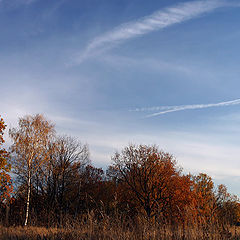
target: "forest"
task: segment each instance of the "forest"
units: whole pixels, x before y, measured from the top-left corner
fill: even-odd
[[[240,206],[238,197],[230,194],[225,185],[215,186],[211,177],[204,173],[196,175],[186,172],[178,165],[175,157],[171,154],[163,151],[156,145],[137,145],[131,144],[112,154],[111,164],[104,169],[95,167],[91,162],[91,157],[88,145],[83,143],[78,139],[72,136],[58,134],[53,123],[40,113],[19,118],[18,125],[8,130],[4,119],[0,118],[0,239],[240,239],[239,223],[240,219]],[[11,139],[11,144],[8,148],[4,146],[5,134]]]

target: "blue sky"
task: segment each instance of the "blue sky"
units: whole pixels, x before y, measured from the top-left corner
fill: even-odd
[[[239,195],[240,169],[239,155],[240,115],[239,75],[240,49],[240,2],[235,0],[170,1],[166,0],[51,0],[0,0],[0,27],[1,31],[0,44],[1,48],[0,53],[1,91],[0,112],[9,127],[15,126],[18,119],[26,114],[44,113],[47,118],[55,122],[58,132],[70,134],[89,144],[92,162],[99,167],[105,167],[110,164],[113,153],[130,143],[143,144],[157,144],[160,148],[173,154],[184,169],[193,173],[204,172],[212,176],[217,184],[224,183],[230,191]]]

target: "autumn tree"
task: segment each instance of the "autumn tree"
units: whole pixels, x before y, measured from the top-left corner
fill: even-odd
[[[232,195],[227,191],[227,187],[224,185],[222,184],[218,186],[216,197],[217,205],[217,211],[219,220],[221,224],[228,224],[232,225],[237,223],[239,222],[240,212],[239,200],[237,197],[237,196]]]
[[[9,174],[11,167],[10,163],[9,162],[9,154],[2,146],[3,142],[4,144],[3,134],[6,127],[6,126],[3,119],[0,116],[0,202],[2,202],[7,199],[9,199],[11,193],[13,188],[12,185],[11,178]]]
[[[160,214],[165,218],[170,213],[170,209],[178,204],[177,200],[183,198],[188,195],[184,192],[190,193],[190,187],[189,180],[187,177],[183,179],[172,155],[158,150],[159,149],[155,146],[138,145],[138,146],[131,145],[124,148],[121,153],[115,153],[112,159],[113,161],[113,166],[111,170],[115,169],[114,176],[120,176],[118,181],[122,183],[121,185],[125,187],[125,191],[123,187],[123,194],[126,194],[133,205],[138,208],[139,213],[143,209],[146,215],[149,217],[155,216]],[[116,174],[116,169],[120,173]],[[182,201],[183,203],[187,198]],[[127,189],[128,193],[125,193]]]
[[[90,164],[88,144],[83,144],[77,139],[73,137],[69,136],[57,136],[51,145],[51,149],[50,160],[46,165],[47,171],[41,171],[46,173],[46,190],[49,207],[54,207],[58,209],[60,216],[60,224],[62,221],[62,216],[65,211],[66,213],[67,206],[72,205],[72,202],[76,202],[80,197],[81,188],[82,184],[82,175],[87,165]]]
[[[216,219],[216,211],[217,207],[216,200],[214,192],[214,184],[211,177],[206,174],[202,173],[201,173],[196,176],[191,177],[194,183],[194,189],[196,204],[196,209],[198,217],[198,220],[200,224],[208,224],[213,223]]]
[[[14,169],[14,173],[19,177],[27,187],[26,212],[24,226],[28,225],[29,212],[29,208],[31,192],[31,180],[38,170],[43,163],[49,160],[49,151],[48,147],[52,137],[54,133],[54,127],[52,123],[45,119],[43,115],[38,114],[31,116],[29,115],[19,119],[17,128],[12,128],[8,131],[10,136],[13,141],[13,145],[11,147],[12,159],[12,164]]]

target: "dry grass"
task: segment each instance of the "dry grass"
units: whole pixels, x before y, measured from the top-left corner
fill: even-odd
[[[204,234],[194,233],[188,234],[184,237],[179,233],[163,232],[160,233],[156,231],[145,233],[141,235],[130,231],[118,233],[121,235],[117,235],[113,232],[95,233],[91,234],[90,232],[85,233],[80,231],[73,231],[65,230],[57,229],[59,230],[53,229],[44,229],[36,227],[21,228],[17,227],[18,228],[5,229],[1,229],[0,239],[5,240],[5,239],[14,240],[32,239],[33,240],[37,239],[38,240],[43,239],[56,240],[65,239],[63,240],[82,239],[141,239],[190,239],[240,239],[239,236],[224,235],[216,234],[210,235],[212,234],[206,234],[204,237]]]
[[[226,230],[217,229],[212,227],[205,228],[201,226],[196,227],[190,226],[172,226],[154,223],[150,223],[145,219],[139,218],[134,220],[134,223],[132,220],[112,219],[108,217],[104,217],[101,221],[96,219],[93,215],[88,215],[87,218],[77,221],[68,221],[64,228],[55,228],[33,227],[34,226],[24,227],[19,226],[13,227],[4,227],[0,226],[0,240],[55,240],[78,240],[82,239],[101,240],[152,240],[162,239],[167,240],[206,240],[210,239],[215,240],[236,239],[240,239],[240,229],[234,227],[230,229]]]
[[[180,229],[173,231],[169,228],[165,227],[160,229],[142,229],[142,231],[135,229],[132,232],[131,229],[123,229],[119,228],[113,229],[100,229],[98,228],[92,229],[86,226],[85,228],[79,229],[64,229],[35,227],[11,227],[7,228],[3,227],[0,228],[0,239],[3,240],[41,240],[45,239],[54,240],[64,240],[97,239],[106,239],[119,240],[125,239],[129,240],[148,239],[156,239],[177,240],[184,239],[188,240],[213,239],[219,240],[228,239],[240,239],[240,234],[235,235],[235,231],[233,229],[232,234],[228,232],[211,233],[202,231],[203,230],[197,231],[197,229],[188,229],[184,235]]]

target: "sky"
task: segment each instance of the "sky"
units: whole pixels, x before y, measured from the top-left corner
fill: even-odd
[[[193,0],[189,1],[161,0],[0,0],[0,86],[1,94],[0,113],[9,127],[15,127],[19,118],[29,114],[43,113],[48,119],[55,123],[58,134],[67,134],[78,137],[81,142],[89,144],[91,159],[95,166],[106,168],[111,162],[111,156],[129,144],[157,144],[161,150],[174,154],[179,166],[183,167],[185,173],[190,172],[196,174],[203,172],[211,176],[217,184],[225,184],[231,192],[240,196],[239,184],[240,180],[240,96],[239,92],[240,32],[240,0]],[[12,144],[6,134],[7,144]]]

